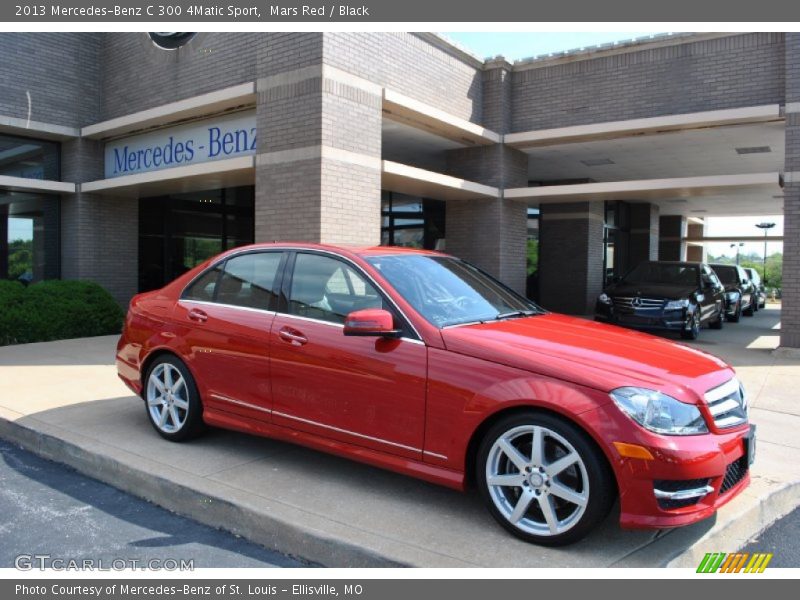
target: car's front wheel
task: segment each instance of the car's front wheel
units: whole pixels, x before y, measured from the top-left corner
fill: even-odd
[[[615,497],[613,474],[599,451],[583,432],[569,422],[549,414],[528,411],[503,418],[490,428],[480,446],[476,463],[477,479],[481,494],[491,514],[504,527],[516,536],[526,541],[549,546],[559,546],[575,542],[583,537],[607,516]]]
[[[165,355],[157,359],[149,368],[144,391],[146,409],[151,424],[162,437],[171,441],[183,441],[196,436],[204,430],[204,424],[202,420],[202,407],[195,382],[186,365],[175,356]]]
[[[699,335],[701,326],[699,310],[697,306],[681,331],[681,335],[683,339],[692,340],[696,340]]]

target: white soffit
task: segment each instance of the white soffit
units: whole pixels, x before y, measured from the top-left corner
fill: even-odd
[[[779,104],[747,107],[626,120],[530,131],[506,134],[503,141],[507,144],[519,148],[543,146],[651,134],[690,129],[697,129],[747,123],[755,123],[782,120]]]
[[[28,192],[59,193],[75,193],[76,187],[74,183],[64,182],[49,180],[42,180],[0,175],[0,189],[13,191]]]
[[[667,198],[686,198],[702,196],[709,196],[746,191],[762,191],[773,195],[782,194],[779,173],[763,173],[677,178],[621,181],[517,188],[505,189],[505,198],[547,202],[625,200],[655,200]]]
[[[256,100],[256,82],[246,83],[204,94],[120,117],[87,126],[81,129],[81,136],[96,139],[106,139],[134,133],[161,126],[191,119],[249,105],[254,105]]]
[[[255,156],[245,156],[141,173],[89,182],[81,184],[81,192],[114,195],[120,195],[141,197],[160,194],[185,192],[253,184],[255,177]]]
[[[434,172],[390,161],[382,161],[382,189],[410,195],[443,200],[456,200],[482,198],[498,198],[501,191],[497,188]]]
[[[384,88],[383,93],[383,111],[386,117],[430,132],[437,135],[468,145],[489,145],[501,142],[501,136],[494,132],[481,126],[391,90]]]
[[[12,135],[19,135],[49,140],[65,140],[77,138],[80,134],[80,130],[76,128],[35,121],[13,117],[0,115],[0,132]]]

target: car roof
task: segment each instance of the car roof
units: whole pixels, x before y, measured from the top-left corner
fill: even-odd
[[[420,255],[443,256],[443,253],[430,250],[393,246],[367,246],[342,244],[338,245],[330,244],[306,242],[273,242],[269,243],[258,243],[236,248],[239,252],[243,249],[254,250],[262,249],[266,250],[276,248],[320,250],[346,254],[354,254],[360,256],[391,255]]]

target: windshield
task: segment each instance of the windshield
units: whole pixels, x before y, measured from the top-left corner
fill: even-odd
[[[714,266],[713,268],[718,277],[722,283],[727,284],[739,284],[737,269],[731,266],[730,267],[722,266]]]
[[[366,258],[406,300],[428,321],[440,328],[459,324],[528,316],[543,313],[542,309],[466,262],[451,257],[405,254],[405,255],[371,256]]]
[[[646,263],[640,264],[625,276],[621,282],[632,284],[644,284],[698,286],[699,272],[697,266],[677,263]]]

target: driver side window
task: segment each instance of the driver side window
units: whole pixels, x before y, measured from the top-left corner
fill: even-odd
[[[346,316],[352,311],[370,308],[384,308],[382,297],[374,287],[352,268],[338,259],[316,254],[297,253],[289,297],[289,314],[343,324]]]

